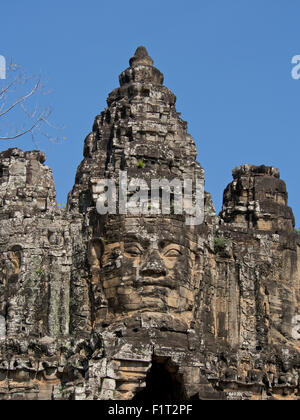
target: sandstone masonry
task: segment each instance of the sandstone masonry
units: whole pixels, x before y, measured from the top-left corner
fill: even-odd
[[[142,178],[147,182],[154,178],[204,180],[204,170],[196,160],[197,152],[193,138],[187,133],[187,125],[176,111],[176,96],[163,85],[163,77],[144,47],[139,47],[130,61],[130,67],[120,74],[120,87],[109,94],[106,109],[95,118],[93,129],[84,141],[84,158],[79,166],[66,209],[58,209],[51,169],[44,165],[45,155],[38,151],[24,152],[16,148],[0,153],[0,399],[75,400],[128,400],[145,401],[157,398],[173,401],[189,399],[300,399],[300,237],[295,233],[293,212],[288,205],[286,186],[277,169],[272,167],[245,165],[233,169],[233,180],[225,190],[222,211],[217,216],[210,195],[206,191],[204,222],[197,226],[187,226],[182,215],[171,214],[165,215],[99,215],[96,209],[100,179],[107,178],[118,181],[119,170],[126,171],[129,179]]]

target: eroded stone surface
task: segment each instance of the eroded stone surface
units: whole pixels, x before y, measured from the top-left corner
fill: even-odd
[[[244,165],[233,170],[233,182],[225,189],[222,213],[217,216],[209,193],[205,193],[204,221],[198,226],[186,226],[184,215],[169,214],[156,216],[152,207],[144,216],[120,215],[100,216],[95,207],[102,190],[98,182],[104,178],[118,180],[120,170],[127,172],[128,181],[138,177],[150,183],[151,179],[204,179],[204,171],[196,159],[196,147],[175,107],[176,97],[163,84],[163,77],[144,47],[139,47],[130,61],[130,67],[120,75],[120,86],[109,95],[106,108],[95,120],[93,129],[84,142],[84,158],[78,169],[73,189],[69,194],[67,210],[57,209],[51,169],[44,165],[45,156],[39,151],[28,152],[12,149],[0,154],[0,250],[0,399],[71,399],[80,400],[165,398],[171,400],[190,399],[299,399],[300,352],[299,273],[299,237],[294,231],[294,216],[288,205],[286,187],[274,167]]]

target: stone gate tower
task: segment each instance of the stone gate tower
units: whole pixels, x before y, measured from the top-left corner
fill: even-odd
[[[78,168],[73,189],[69,194],[67,209],[57,209],[51,170],[44,165],[45,157],[40,151],[24,152],[12,148],[0,155],[0,265],[0,399],[132,399],[142,401],[160,398],[170,401],[189,399],[299,399],[300,345],[299,237],[294,230],[294,216],[288,205],[286,187],[277,169],[271,167],[244,165],[233,170],[233,181],[225,190],[222,212],[216,216],[210,194],[205,191],[194,209],[201,215],[201,223],[187,223],[186,214],[177,211],[178,185],[186,180],[204,182],[204,170],[197,161],[195,143],[175,107],[176,97],[163,83],[163,77],[144,47],[139,47],[130,61],[130,66],[119,76],[120,86],[108,95],[106,109],[95,118],[93,129],[84,141],[84,158]],[[126,174],[126,204],[134,197],[137,179],[144,212],[123,212],[119,200],[113,214],[100,214],[98,204],[105,191],[103,180],[110,180],[118,197],[123,192],[120,174]],[[164,180],[177,187],[170,191],[170,204],[160,213],[146,192],[153,179]],[[163,205],[163,189],[157,187],[156,203]],[[195,199],[193,190],[190,198]]]

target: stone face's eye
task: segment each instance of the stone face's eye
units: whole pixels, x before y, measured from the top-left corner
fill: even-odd
[[[169,257],[176,257],[180,255],[181,255],[181,254],[180,250],[173,248],[169,249],[164,253],[164,256]]]
[[[139,247],[135,245],[133,245],[126,247],[125,250],[126,253],[132,256],[138,256],[142,254],[142,251],[140,247],[139,249]]]

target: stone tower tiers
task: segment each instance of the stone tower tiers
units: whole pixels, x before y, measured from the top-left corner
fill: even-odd
[[[145,213],[121,213],[101,215],[97,206],[103,190],[101,182],[106,179],[114,181],[117,194],[121,191],[120,173],[126,173],[128,185],[138,179],[149,185],[153,179],[183,182],[187,179],[204,183],[204,170],[196,160],[196,146],[176,108],[176,96],[163,84],[164,77],[154,64],[145,47],[139,47],[119,77],[119,86],[109,94],[106,109],[95,118],[92,131],[84,141],[83,159],[78,168],[66,209],[58,209],[51,169],[44,165],[45,157],[40,151],[24,152],[16,148],[0,153],[0,399],[104,400],[173,401],[192,399],[299,399],[300,391],[300,268],[300,240],[294,229],[294,217],[290,208],[285,184],[274,167],[243,165],[233,170],[233,180],[225,190],[222,211],[216,216],[210,193],[204,192],[202,220],[197,224],[187,224],[184,214],[177,214],[174,209],[175,191],[171,197],[170,211],[158,215],[147,201]],[[128,189],[126,199],[133,195]]]
[[[224,221],[247,229],[252,228],[269,231],[276,233],[280,231],[285,232],[293,232],[295,224],[293,214],[291,209],[288,205],[288,196],[285,183],[280,179],[280,175],[278,169],[272,167],[248,165],[244,165],[238,167],[233,170],[233,182],[229,184],[224,193],[224,197],[222,215]]]

